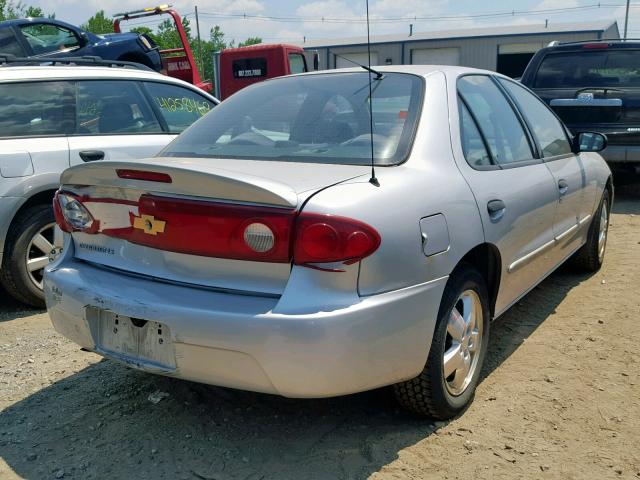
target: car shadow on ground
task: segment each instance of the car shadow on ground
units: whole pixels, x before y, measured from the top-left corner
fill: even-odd
[[[620,214],[627,214],[640,215],[640,183],[628,185],[618,186],[615,189],[615,195],[613,207],[613,213]]]
[[[62,470],[65,478],[135,478],[234,479],[365,478],[397,458],[400,451],[428,437],[444,424],[416,419],[402,412],[393,401],[389,389],[331,399],[295,400],[196,384],[137,372],[111,361],[103,360],[36,392],[0,413],[0,457],[19,475],[26,478],[52,478]],[[490,345],[483,378],[504,362],[553,312],[569,291],[588,277],[562,267],[493,324]],[[166,392],[168,396],[155,404],[147,398],[155,391]]]
[[[44,312],[44,310],[40,310],[32,307],[27,306],[15,300],[0,286],[0,322],[13,320],[17,318],[21,318]]]

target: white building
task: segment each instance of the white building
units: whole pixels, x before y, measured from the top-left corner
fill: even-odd
[[[515,77],[521,75],[529,60],[537,50],[553,41],[567,42],[597,39],[620,39],[617,22],[611,20],[598,22],[531,25],[523,25],[429,32],[400,35],[383,35],[371,37],[371,57],[372,65],[413,64],[439,64],[458,65],[493,70]],[[338,68],[354,65],[344,58],[363,64],[367,63],[366,36],[338,39],[318,40],[308,41],[301,45],[306,50],[319,51],[319,69]]]

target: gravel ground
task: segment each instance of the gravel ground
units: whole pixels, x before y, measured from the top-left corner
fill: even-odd
[[[484,375],[472,406],[460,417],[445,424],[416,420],[399,411],[385,389],[336,399],[303,401],[212,387],[139,373],[81,350],[53,331],[45,312],[24,309],[0,292],[0,478],[52,478],[247,479],[373,479],[477,478],[481,479],[548,478],[577,479],[640,478],[640,361],[638,357],[640,306],[640,188],[619,189],[613,216],[605,267],[593,276],[575,274],[565,266],[551,276],[492,326],[490,349]]]

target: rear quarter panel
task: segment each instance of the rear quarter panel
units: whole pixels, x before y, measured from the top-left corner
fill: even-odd
[[[322,191],[310,199],[303,210],[314,212],[329,212],[366,222],[378,231],[382,239],[379,249],[361,262],[357,288],[361,296],[372,295],[412,286],[449,275],[464,255],[475,246],[484,241],[483,230],[475,199],[453,160],[448,122],[448,109],[445,76],[438,72],[427,77],[424,105],[411,155],[404,164],[394,167],[380,167],[375,170],[381,186],[377,187],[368,182],[368,177],[360,177]],[[428,257],[422,251],[420,219],[442,212],[447,221],[450,244],[448,251]]]

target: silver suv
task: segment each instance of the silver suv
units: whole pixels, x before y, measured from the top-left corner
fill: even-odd
[[[0,68],[0,280],[8,293],[20,301],[35,306],[43,306],[42,275],[53,249],[55,223],[51,204],[61,172],[72,165],[101,160],[128,160],[153,156],[178,134],[218,103],[215,98],[187,83],[153,72],[110,63],[106,66],[98,64],[84,65],[79,61],[67,65],[31,66],[18,63],[7,63]]]

